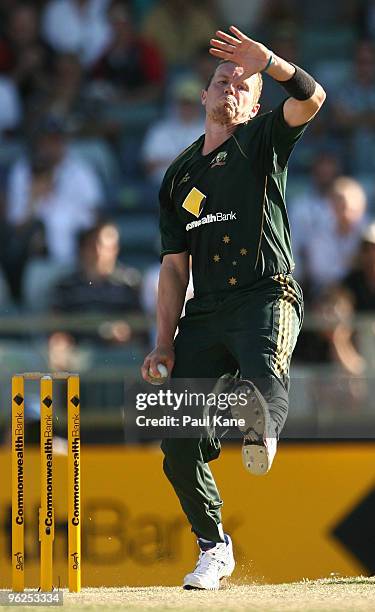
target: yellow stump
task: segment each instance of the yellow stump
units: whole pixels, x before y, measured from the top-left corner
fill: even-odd
[[[41,466],[40,470],[41,476],[41,505],[39,511],[39,530],[40,552],[40,584],[42,592],[52,591],[53,587],[53,552],[54,530],[53,487],[53,401],[52,396],[53,392],[51,376],[45,375],[40,380],[40,454]]]
[[[81,591],[81,531],[80,486],[80,409],[79,376],[73,375],[67,379],[67,403],[68,451],[68,585],[70,591],[77,592]]]
[[[24,591],[24,380],[22,376],[14,376],[12,379],[12,587],[13,591],[20,592]]]

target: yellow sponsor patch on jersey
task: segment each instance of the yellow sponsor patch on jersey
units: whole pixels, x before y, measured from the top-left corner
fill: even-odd
[[[183,202],[182,207],[192,214],[198,218],[202,212],[206,197],[201,191],[194,187],[189,193]]]

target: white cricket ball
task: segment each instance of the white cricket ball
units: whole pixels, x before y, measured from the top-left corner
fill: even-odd
[[[150,379],[151,384],[155,385],[159,385],[163,384],[168,377],[168,370],[165,365],[161,363],[157,365],[157,369],[160,375],[159,377],[156,377],[151,374],[150,368],[148,374]]]

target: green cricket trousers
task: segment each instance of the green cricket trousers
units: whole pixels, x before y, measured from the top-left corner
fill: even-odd
[[[242,378],[249,379],[257,385],[267,402],[275,431],[278,437],[286,420],[288,409],[289,373],[290,360],[303,319],[303,301],[301,288],[290,275],[279,274],[274,277],[263,279],[245,290],[238,290],[230,295],[190,299],[186,307],[186,315],[181,320],[175,342],[175,364],[172,374],[172,378],[218,378],[225,373],[235,373],[238,369]],[[165,438],[161,445],[164,455],[163,468],[176,493],[195,534],[213,542],[223,542],[218,526],[221,522],[221,511],[222,501],[208,463],[220,455],[220,440],[215,437],[191,438]]]

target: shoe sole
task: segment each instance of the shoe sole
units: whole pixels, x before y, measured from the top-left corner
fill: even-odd
[[[219,580],[219,584],[217,588],[216,587],[208,588],[190,584],[183,585],[183,589],[186,590],[219,590],[221,585],[223,582],[223,580],[225,584],[226,580],[231,576],[232,572],[233,574],[234,566],[230,573],[223,575]]]
[[[212,591],[219,590],[220,587],[214,588],[209,588],[196,586],[190,585],[183,585],[183,589],[186,590],[208,590]]]
[[[237,419],[243,419],[246,425],[238,427],[245,437],[244,438],[242,450],[242,459],[245,469],[254,475],[263,475],[267,473],[270,468],[269,458],[267,448],[265,443],[252,443],[250,438],[246,437],[253,432],[263,440],[264,434],[270,427],[270,417],[267,405],[262,395],[255,386],[249,380],[246,387],[251,389],[249,396],[249,401],[244,405],[238,405],[231,407],[232,416]],[[241,392],[239,387],[237,393]]]
[[[219,586],[216,588],[208,588],[190,585],[183,585],[183,589],[186,590],[208,590],[212,591],[219,590],[226,582],[230,576],[231,575],[226,575],[221,578],[220,577]]]
[[[261,445],[247,444],[246,445],[245,440],[242,449],[242,459],[244,467],[248,471],[252,474],[258,476],[265,475],[269,471],[270,467],[269,461],[268,454],[266,447]]]

